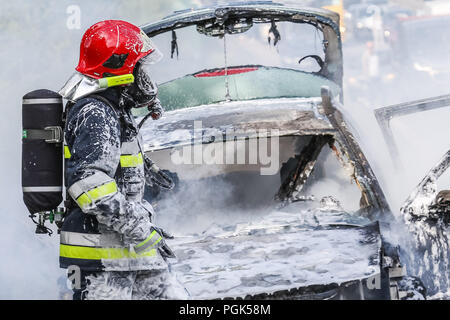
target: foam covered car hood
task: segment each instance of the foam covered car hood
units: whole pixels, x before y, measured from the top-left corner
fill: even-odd
[[[256,295],[264,293],[271,294],[281,291],[315,285],[339,284],[354,280],[361,280],[380,273],[379,261],[381,242],[378,223],[376,222],[363,226],[337,225],[330,225],[320,228],[304,227],[296,218],[288,214],[288,223],[272,223],[257,225],[248,225],[242,228],[238,227],[223,234],[223,230],[218,227],[198,236],[181,237],[169,242],[175,252],[179,261],[171,265],[179,280],[189,291],[193,299],[235,298]],[[283,220],[287,217],[283,214]]]

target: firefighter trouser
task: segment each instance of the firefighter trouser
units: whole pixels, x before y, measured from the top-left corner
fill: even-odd
[[[128,271],[81,272],[81,285],[80,289],[74,289],[73,300],[143,300],[166,299],[187,299],[188,297],[186,290],[167,269],[158,270]]]

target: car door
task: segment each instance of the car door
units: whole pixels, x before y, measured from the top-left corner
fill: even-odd
[[[447,139],[449,135],[444,135],[438,148],[446,148],[444,155],[426,172],[419,173],[425,175],[410,193],[400,210],[402,219],[412,237],[406,237],[406,253],[409,258],[409,266],[417,276],[421,278],[431,296],[439,298],[447,296],[450,287],[449,274],[449,249],[450,193],[450,143]],[[421,118],[419,122],[423,127],[423,131],[426,136],[426,130],[432,130],[438,121],[432,121],[423,115],[436,109],[435,116],[442,117],[445,123],[445,111],[450,110],[450,95],[447,95],[376,109],[375,115],[393,160],[398,168],[403,167],[402,163],[409,158],[402,157],[402,147],[398,136],[392,124],[393,119],[406,119],[410,115],[417,115]],[[413,142],[409,145],[420,150],[419,142]],[[425,143],[430,143],[432,147],[437,147],[432,142],[424,138]]]
[[[427,143],[432,147],[436,147],[440,150],[434,152],[433,156],[423,155],[423,158],[432,158],[427,162],[434,161],[432,168],[418,173],[422,177],[427,173],[414,190],[408,197],[403,207],[410,205],[419,194],[424,192],[431,196],[436,197],[440,191],[450,190],[450,173],[446,171],[450,165],[450,144],[445,133],[450,132],[446,126],[443,128],[436,128],[436,117],[443,118],[445,124],[448,120],[446,112],[450,111],[450,95],[445,95],[381,108],[374,110],[375,116],[380,127],[386,144],[390,152],[392,160],[398,168],[407,160],[413,160],[410,155],[404,156],[405,148],[402,149],[402,143],[398,136],[404,134],[411,135],[411,131],[416,131],[414,134],[423,136],[423,141],[412,141],[405,147],[415,149],[420,153],[423,147],[423,142]],[[392,123],[394,119],[405,120],[402,127],[407,129],[397,134]],[[419,118],[419,123],[423,128],[417,128],[413,126],[408,130],[407,126],[411,124],[411,119],[407,119],[409,115],[414,115]],[[433,133],[427,135],[427,131],[437,132],[439,139],[432,137]],[[425,117],[428,112],[435,112],[431,117]],[[442,148],[446,151],[442,157]],[[436,155],[440,157],[436,162]],[[441,195],[447,195],[444,191]],[[429,140],[434,138],[434,142]],[[436,144],[432,143],[439,140]]]

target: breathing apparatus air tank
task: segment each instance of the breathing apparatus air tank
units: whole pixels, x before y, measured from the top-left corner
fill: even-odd
[[[54,214],[60,212],[57,208],[63,199],[63,99],[58,93],[48,90],[42,89],[30,92],[23,96],[22,111],[22,125],[23,129],[22,144],[22,178],[23,200],[33,219],[35,213],[39,213],[39,220],[36,233],[47,233],[48,229],[43,224],[47,219],[54,220]]]

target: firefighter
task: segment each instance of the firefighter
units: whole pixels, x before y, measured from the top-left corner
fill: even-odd
[[[65,181],[69,196],[66,205],[68,211],[60,235],[60,267],[75,271],[80,270],[81,284],[74,287],[74,299],[175,299],[186,298],[185,290],[180,286],[169,271],[166,259],[174,256],[164,240],[169,235],[153,223],[154,211],[151,205],[143,199],[145,183],[149,176],[145,164],[149,162],[142,150],[142,140],[131,112],[132,108],[147,107],[155,120],[159,118],[163,111],[157,97],[157,88],[149,75],[149,66],[159,61],[163,56],[141,29],[125,21],[107,20],[95,24],[86,31],[81,41],[79,63],[73,76],[59,92],[68,102],[64,135]]]

